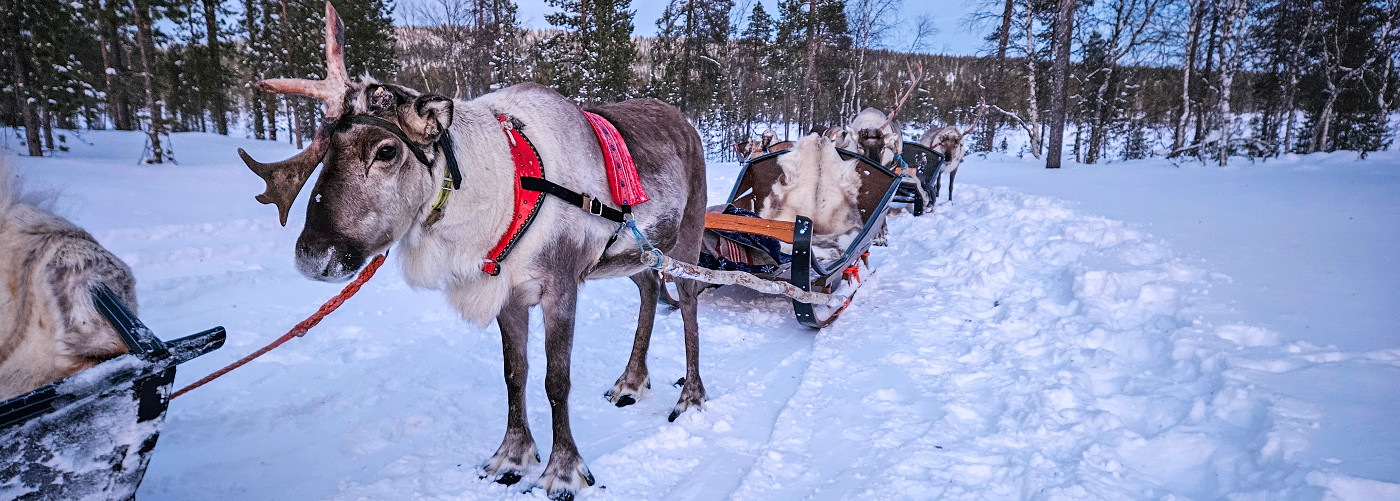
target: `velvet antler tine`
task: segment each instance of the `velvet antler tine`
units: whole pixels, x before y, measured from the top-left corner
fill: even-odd
[[[327,74],[327,80],[337,79],[343,82],[348,81],[348,74],[344,60],[344,34],[345,28],[341,17],[331,3],[328,0],[325,4],[326,16],[325,43]]]
[[[329,0],[325,5],[326,23],[324,31],[326,78],[321,80],[282,78],[264,80],[254,84],[258,89],[272,93],[301,95],[315,98],[323,102],[327,119],[333,121],[344,112],[346,94],[350,87],[350,80],[344,63],[344,23]],[[279,162],[263,163],[255,161],[244,150],[239,149],[240,156],[249,168],[265,180],[267,188],[255,199],[264,204],[275,204],[278,209],[280,223],[285,227],[290,208],[301,189],[324,157],[330,146],[330,130],[323,125],[307,148],[291,158]]]
[[[265,181],[266,189],[263,193],[255,197],[261,204],[275,204],[279,212],[279,219],[282,226],[286,226],[289,212],[292,204],[311,174],[323,159],[329,147],[329,139],[323,134],[324,128],[313,140],[309,146],[296,155],[280,162],[262,163],[255,160],[241,148],[237,151],[245,164]]]
[[[301,95],[315,98],[322,101],[325,107],[326,117],[336,117],[342,114],[345,94],[350,82],[344,59],[344,22],[330,2],[325,2],[326,24],[324,29],[326,78],[322,80],[287,78],[278,78],[259,81],[255,85],[258,89],[272,93]]]

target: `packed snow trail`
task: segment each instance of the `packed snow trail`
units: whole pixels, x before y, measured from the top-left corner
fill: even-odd
[[[1281,397],[1253,384],[1258,378],[1308,367],[1347,373],[1361,367],[1400,368],[1400,351],[1343,352],[1244,322],[1209,291],[1227,279],[1132,224],[1085,214],[1065,202],[971,183],[959,186],[959,199],[923,217],[892,218],[889,247],[872,249],[874,267],[851,306],[831,328],[814,332],[796,324],[788,300],[730,287],[701,295],[701,372],[712,399],[705,409],[666,423],[684,367],[681,319],[674,313],[659,314],[651,354],[651,394],[632,407],[614,408],[601,397],[626,363],[639,303],[629,280],[591,281],[581,292],[573,365],[572,421],[579,448],[599,482],[581,497],[601,499],[1018,499],[1217,498],[1251,494],[1270,499],[1383,499],[1400,497],[1400,485],[1350,476],[1297,459],[1312,446],[1326,396],[1304,401]],[[140,495],[141,499],[542,499],[477,478],[475,466],[499,445],[506,411],[498,332],[463,324],[437,292],[410,290],[392,261],[355,297],[311,333],[174,403]],[[21,159],[16,168],[33,187],[61,187],[58,211],[86,228],[136,271],[142,319],[166,339],[221,323],[230,330],[227,347],[180,367],[177,385],[192,381],[278,336],[341,287],[305,280],[291,267],[292,250],[305,201],[296,204],[289,229],[277,226],[274,211],[251,200],[263,187],[230,153],[240,145],[270,157],[286,153],[286,145],[194,134],[175,136],[184,166],[133,166],[141,140],[135,133],[91,133],[68,159]],[[528,416],[543,455],[551,446],[543,376],[542,326],[537,313],[532,318]],[[735,164],[710,166],[710,199],[722,200],[734,182]]]

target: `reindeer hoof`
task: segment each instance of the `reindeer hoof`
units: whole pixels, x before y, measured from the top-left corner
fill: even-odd
[[[683,387],[685,383],[686,379],[685,377],[680,377],[674,384],[673,382],[673,386],[678,387]]]
[[[564,460],[556,462],[555,458],[551,456],[551,462],[535,485],[543,489],[551,500],[572,500],[578,491],[587,486],[595,485],[595,479],[582,460],[575,456],[572,460]]]
[[[640,378],[630,377],[625,373],[615,384],[613,388],[609,390],[605,393],[605,398],[614,404],[618,407],[623,407],[637,403],[642,398],[647,394],[651,386],[648,378],[644,376],[638,381],[636,380]]]
[[[479,478],[484,479],[492,476],[494,482],[506,485],[512,485],[518,483],[523,477],[523,473],[540,463],[540,458],[533,442],[524,443],[516,441],[508,441],[503,443],[500,449],[494,455],[478,468]]]
[[[703,386],[703,382],[698,377],[693,380],[689,380],[682,378],[676,382],[682,387],[681,394],[677,403],[668,417],[668,422],[674,422],[677,417],[690,408],[703,409],[703,405],[707,400],[706,392]]]

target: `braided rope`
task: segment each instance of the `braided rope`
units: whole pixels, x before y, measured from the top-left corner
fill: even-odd
[[[290,340],[294,337],[300,337],[343,304],[348,299],[352,296],[370,279],[385,260],[385,256],[382,254],[375,257],[359,274],[355,280],[346,285],[340,293],[326,302],[312,315],[295,326],[288,332],[269,344],[229,365],[195,382],[184,387],[172,394],[170,398],[173,399],[202,386],[248,363]]]

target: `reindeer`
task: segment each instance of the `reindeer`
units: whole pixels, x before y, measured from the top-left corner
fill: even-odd
[[[834,147],[839,149],[852,150],[856,149],[856,144],[853,139],[854,133],[849,127],[832,126],[827,128],[822,132],[822,136],[831,141]]]
[[[955,175],[965,154],[965,146],[963,140],[964,135],[973,129],[961,130],[953,126],[947,126],[942,128],[925,132],[920,139],[920,143],[934,151],[938,152],[944,156],[944,165],[943,172],[947,172],[949,181],[948,192],[948,200],[952,201],[953,183]],[[933,195],[937,196],[941,189],[941,175],[934,180]]]
[[[793,148],[794,142],[786,140],[775,142],[775,133],[770,128],[761,134],[761,140],[749,140],[736,143],[735,150],[741,161],[749,161],[771,152],[787,150]]]
[[[128,351],[120,336],[97,311],[90,296],[90,288],[103,283],[129,308],[136,311],[135,282],[129,267],[95,241],[91,235],[64,219],[20,198],[8,168],[0,157],[0,279],[8,286],[0,288],[0,402],[71,375]]]
[[[903,169],[897,168],[897,164],[902,163],[903,125],[895,119],[902,106],[916,90],[923,77],[923,68],[921,62],[916,65],[908,65],[910,83],[907,90],[898,98],[894,107],[888,116],[876,108],[865,108],[853,118],[848,128],[851,132],[855,148],[864,155],[902,174]],[[925,200],[931,200],[919,184],[915,183],[916,188]]]
[[[295,247],[296,267],[307,278],[324,281],[345,281],[371,257],[396,244],[406,281],[413,287],[443,290],[453,308],[467,321],[484,327],[493,317],[501,330],[508,404],[506,433],[498,450],[479,469],[480,476],[511,485],[540,461],[526,418],[525,393],[529,308],[543,307],[547,361],[545,384],[552,415],[553,448],[537,484],[552,498],[567,499],[594,480],[577,449],[569,423],[570,360],[579,288],[586,279],[629,276],[638,287],[641,304],[631,357],[621,376],[604,396],[620,407],[642,398],[650,387],[646,359],[656,309],[659,275],[642,265],[640,243],[617,223],[592,214],[622,212],[586,194],[610,191],[598,138],[580,108],[553,90],[537,84],[520,84],[464,102],[366,78],[351,81],[343,62],[343,26],[334,8],[326,3],[326,80],[274,79],[257,83],[263,91],[310,96],[322,100],[327,118],[309,147],[288,160],[264,165],[239,152],[249,167],[266,181],[267,189],[257,200],[276,205],[284,226],[290,206],[318,163],[324,165],[308,201],[306,221]],[[631,100],[590,109],[617,127],[631,152],[650,201],[633,207],[628,221],[658,250],[683,261],[698,262],[706,201],[705,167],[700,136],[677,109],[656,100]],[[677,279],[685,335],[687,367],[680,396],[668,419],[703,405],[707,397],[698,370],[697,282]],[[527,231],[510,236],[517,195],[532,177],[519,176],[511,145],[521,145],[516,132],[536,151],[545,178],[572,195],[549,190]],[[508,243],[509,259],[486,260],[503,243]],[[457,161],[461,166],[461,183],[452,182]]]

